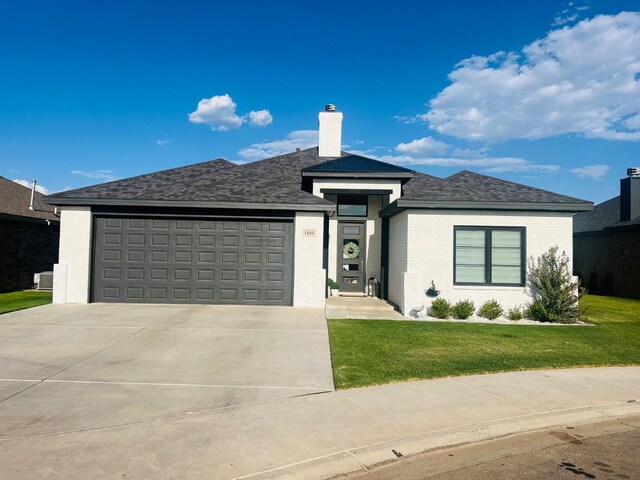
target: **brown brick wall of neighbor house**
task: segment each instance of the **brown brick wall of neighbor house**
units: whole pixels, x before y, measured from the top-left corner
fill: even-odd
[[[624,231],[620,232],[574,237],[574,271],[581,279],[583,284],[590,293],[630,298],[640,298],[640,231]]]
[[[54,263],[58,262],[59,236],[60,229],[58,225],[48,225],[44,222],[40,223],[0,219],[0,293],[31,288],[33,284],[33,274],[45,271],[52,271]]]

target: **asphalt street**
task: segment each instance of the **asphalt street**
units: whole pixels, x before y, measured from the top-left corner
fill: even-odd
[[[523,479],[531,480],[568,479],[578,480],[587,479],[640,479],[640,417],[630,417],[616,420],[576,426],[568,425],[476,444],[428,452],[384,465],[364,473],[348,476],[348,480],[389,480],[393,479],[412,480],[434,479],[438,480]]]

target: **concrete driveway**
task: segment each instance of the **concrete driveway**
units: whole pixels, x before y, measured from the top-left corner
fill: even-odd
[[[53,434],[127,424],[188,413],[333,390],[333,386],[326,321],[322,310],[280,307],[143,305],[49,305],[0,316],[0,440]]]

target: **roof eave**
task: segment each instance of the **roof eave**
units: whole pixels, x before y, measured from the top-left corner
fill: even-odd
[[[199,201],[157,200],[104,199],[59,198],[53,197],[45,197],[45,203],[58,206],[121,206],[144,207],[174,207],[197,208],[235,209],[270,210],[287,210],[331,212],[335,210],[335,205],[329,203],[325,204],[283,203],[241,202]]]
[[[16,215],[8,213],[0,213],[0,219],[4,219],[13,221],[17,221],[35,223],[43,224],[46,223],[57,225],[60,223],[59,218],[52,219],[48,218],[38,217],[32,217],[20,215]]]
[[[534,211],[557,212],[567,212],[572,213],[582,211],[588,211],[593,209],[593,202],[474,202],[450,201],[435,201],[413,200],[399,198],[380,212],[380,216],[386,217],[394,215],[408,209],[423,209],[484,210],[507,211]]]

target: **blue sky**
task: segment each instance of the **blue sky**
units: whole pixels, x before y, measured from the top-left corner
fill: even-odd
[[[626,167],[640,165],[640,8],[637,1],[525,2],[502,1],[392,2],[364,1],[282,2],[86,2],[0,2],[0,175],[12,179],[36,179],[50,192],[222,157],[240,162],[316,144],[317,112],[332,102],[344,113],[343,139],[346,149],[443,177],[467,169],[599,202],[616,195]]]

